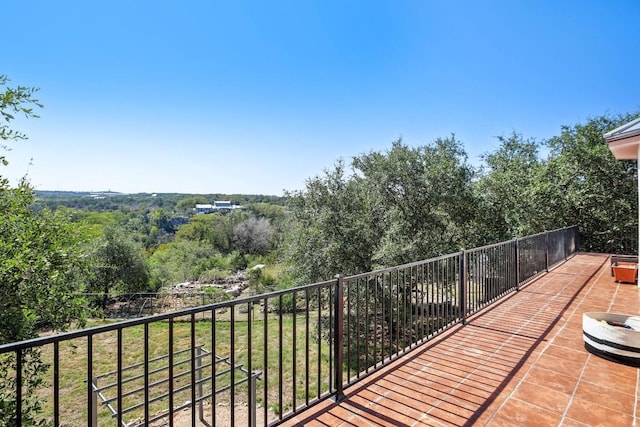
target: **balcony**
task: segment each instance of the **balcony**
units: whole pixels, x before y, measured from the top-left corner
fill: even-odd
[[[479,425],[502,426],[565,426],[591,425],[624,426],[637,425],[640,412],[638,397],[640,370],[605,360],[586,352],[582,336],[582,312],[605,311],[640,314],[640,294],[636,285],[616,284],[611,274],[607,255],[578,253],[568,261],[514,293],[469,318],[466,325],[458,325],[345,391],[346,398],[338,403],[327,401],[298,415],[282,425],[349,426],[452,426]]]
[[[316,425],[320,426],[399,425],[635,425],[639,412],[637,398],[639,369],[603,360],[585,351],[582,336],[582,313],[587,311],[640,312],[640,298],[637,286],[614,283],[607,255],[577,253],[577,229],[568,228],[409,264],[258,296],[111,324],[0,346],[0,360],[7,369],[0,380],[0,397],[15,395],[15,425],[29,425],[22,417],[36,395],[43,407],[38,416],[57,425],[133,426],[138,425]],[[44,382],[28,389],[32,355],[41,354]]]

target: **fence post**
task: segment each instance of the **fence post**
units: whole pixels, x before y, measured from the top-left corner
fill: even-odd
[[[467,317],[467,302],[466,293],[467,271],[466,272],[467,261],[466,263],[467,254],[465,250],[462,250],[460,255],[459,264],[460,271],[459,276],[459,305],[461,310],[461,314],[462,324],[465,325]]]
[[[344,351],[343,347],[344,337],[344,313],[343,280],[344,276],[339,273],[336,277],[334,297],[334,370],[334,399],[337,403],[345,398],[343,391],[343,363]]]
[[[519,284],[520,286],[520,256],[519,239],[515,238],[515,257],[516,279],[516,291],[520,290]]]

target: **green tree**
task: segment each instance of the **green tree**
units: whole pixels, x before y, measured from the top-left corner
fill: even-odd
[[[284,251],[291,275],[297,283],[308,283],[329,279],[338,274],[351,274],[371,270],[377,241],[381,232],[380,207],[372,201],[364,180],[353,174],[347,174],[345,162],[340,161],[331,169],[325,170],[323,174],[307,180],[305,190],[287,193],[291,212]]]
[[[173,285],[179,283],[198,280],[203,272],[218,267],[220,263],[217,263],[214,257],[218,254],[214,246],[209,243],[184,239],[178,239],[167,244],[160,245],[153,253],[150,258],[150,264],[152,280],[152,287],[156,288]]]
[[[498,137],[500,144],[499,148],[493,152],[483,156],[485,167],[482,175],[476,186],[479,221],[477,229],[478,233],[476,240],[479,244],[488,244],[501,241],[542,231],[539,216],[539,208],[535,202],[535,193],[543,164],[539,157],[539,144],[532,140],[525,139],[516,132],[506,137]]]
[[[110,292],[115,291],[122,293],[133,293],[145,291],[149,286],[149,270],[143,248],[122,232],[114,227],[105,228],[104,236],[95,244],[96,248],[92,255],[90,260],[92,271],[91,278],[88,289],[90,293],[101,293],[100,304],[102,308],[106,308]]]
[[[542,171],[535,194],[536,198],[535,203],[540,208],[541,226],[548,229],[577,224],[581,232],[581,246],[582,250],[610,253],[636,253],[638,237],[637,161],[626,160],[622,161],[616,160],[610,151],[602,134],[632,120],[640,115],[635,113],[615,117],[605,116],[590,119],[584,124],[562,127],[561,134],[547,141],[550,152],[550,157]]]
[[[476,202],[471,185],[475,172],[468,163],[466,154],[462,146],[454,137],[438,139],[432,144],[414,148],[408,147],[399,140],[394,142],[387,153],[374,152],[355,158],[353,164],[364,177],[367,186],[373,194],[371,200],[381,205],[377,208],[383,212],[384,230],[375,255],[376,264],[387,266],[410,262],[452,252],[474,243],[471,238],[474,234],[473,227],[476,215]]]
[[[79,236],[74,231],[62,213],[55,213],[48,210],[35,211],[29,208],[34,201],[34,191],[26,179],[21,180],[17,187],[12,188],[8,180],[0,175],[0,344],[33,338],[40,329],[65,329],[73,319],[82,318],[84,305],[77,293],[81,290],[84,265]],[[16,114],[24,114],[27,118],[34,117],[33,107],[41,107],[35,96],[36,88],[8,87],[7,76],[0,76],[0,139],[3,148],[8,148],[3,143],[26,139],[26,135],[9,128]],[[19,353],[23,368],[22,383],[23,395],[21,421],[23,425],[47,425],[39,417],[42,407],[37,395],[37,390],[44,385],[43,375],[48,369],[38,350],[30,349]],[[15,385],[17,360],[15,353],[0,355],[0,426],[11,426],[17,424]],[[0,156],[1,163],[7,165],[6,156]]]
[[[373,152],[356,157],[352,161],[350,174],[344,162],[340,161],[321,176],[308,180],[304,190],[290,194],[291,227],[286,246],[290,271],[298,283],[328,280],[338,273],[351,274],[370,271],[377,267],[392,266],[452,252],[473,243],[473,226],[477,220],[476,199],[473,189],[474,169],[467,163],[466,154],[459,143],[453,137],[437,140],[432,144],[415,148],[408,147],[398,139],[387,152]],[[370,285],[386,288],[363,294],[350,287],[348,298],[355,300],[346,316],[352,319],[350,331],[351,345],[355,345],[368,328],[374,334],[374,323],[362,322],[357,325],[355,319],[368,318],[366,313],[356,313],[357,309],[376,305],[385,307],[382,315],[386,320],[386,326],[396,339],[389,340],[404,347],[412,337],[405,333],[394,319],[414,311],[413,303],[414,287],[410,277],[398,277],[398,283],[374,283]],[[453,277],[444,279],[457,284]],[[363,354],[356,350],[348,354]],[[444,267],[441,271],[455,271]]]
[[[163,208],[159,208],[155,210],[150,214],[150,220],[153,226],[157,227],[157,229],[162,229],[164,230],[167,226],[168,221],[169,223],[169,215]]]
[[[284,218],[285,214],[285,208],[279,205],[263,202],[253,203],[246,206],[247,210],[254,214],[255,216],[259,217],[263,217],[268,219],[272,221],[276,221]]]
[[[209,214],[207,215],[199,215],[192,217],[190,222],[179,227],[176,233],[176,239],[194,241],[211,244],[219,251],[223,253],[227,253],[231,250],[233,226],[232,215]]]
[[[63,329],[73,320],[83,316],[83,301],[76,295],[82,288],[81,275],[84,271],[83,253],[79,250],[80,238],[62,215],[47,210],[36,214],[28,208],[33,199],[33,191],[26,181],[22,180],[17,188],[10,188],[4,178],[0,184],[0,284],[0,344],[34,337],[38,331],[45,328],[56,329]]]
[[[473,190],[474,169],[470,166],[460,143],[454,137],[436,140],[433,144],[415,148],[407,147],[401,140],[395,141],[387,152],[373,152],[353,158],[352,173],[347,175],[347,168],[342,160],[322,176],[308,180],[304,191],[288,193],[291,212],[291,222],[286,251],[294,272],[305,280],[325,280],[338,273],[349,274],[370,270],[375,267],[396,265],[452,252],[475,243],[475,227],[477,219],[477,200]]]
[[[28,118],[34,118],[38,117],[34,111],[34,107],[42,108],[42,106],[34,94],[39,90],[37,88],[20,86],[14,87],[8,86],[9,81],[8,77],[4,75],[0,75],[0,115],[2,119],[0,122],[0,141],[14,141],[27,139],[26,135],[11,128],[9,124],[15,117],[16,114],[23,115]],[[6,165],[7,161],[5,156],[0,156],[0,162]],[[0,143],[0,148],[7,149],[6,145]]]

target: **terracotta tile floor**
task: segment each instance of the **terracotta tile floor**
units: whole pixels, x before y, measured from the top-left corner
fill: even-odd
[[[585,351],[582,336],[582,313],[588,311],[611,311],[625,313],[640,313],[640,291],[635,285],[616,284],[611,276],[607,256],[581,253],[507,298],[469,319],[468,325],[458,326],[400,359],[379,372],[346,389],[346,399],[338,404],[330,400],[319,404],[281,425],[338,426],[456,426],[482,425],[495,426],[640,426],[639,388],[640,369],[604,360]]]

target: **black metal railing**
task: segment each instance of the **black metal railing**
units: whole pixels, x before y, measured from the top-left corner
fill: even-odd
[[[0,383],[0,410],[15,418],[11,424],[28,426],[27,416],[48,420],[54,425],[141,425],[163,418],[171,426],[175,415],[190,418],[193,426],[200,418],[212,425],[275,425],[327,398],[342,399],[343,389],[470,316],[548,270],[578,250],[578,228],[571,227],[413,263],[347,277],[339,275],[335,279],[286,290],[100,326],[0,346],[0,364],[7,369]],[[25,386],[36,373],[42,378],[35,388]],[[35,357],[45,368],[31,369]]]

